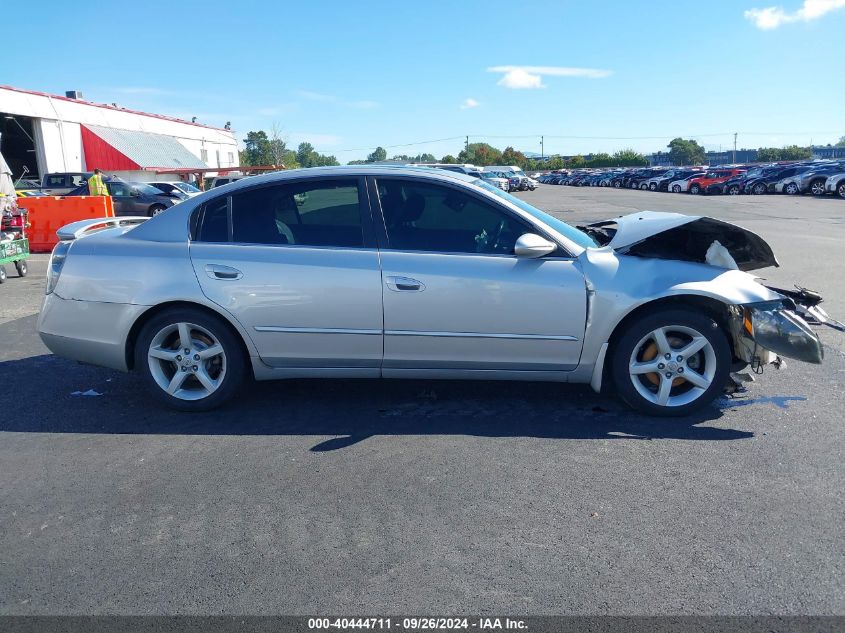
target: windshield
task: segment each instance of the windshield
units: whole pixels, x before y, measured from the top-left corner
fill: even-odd
[[[515,205],[533,217],[548,225],[556,231],[578,245],[584,248],[595,248],[599,246],[589,235],[542,211],[524,201],[501,190],[479,179],[472,182],[478,186]]]
[[[186,193],[200,193],[201,191],[196,187],[189,183],[179,182],[174,183],[170,183],[175,187]]]

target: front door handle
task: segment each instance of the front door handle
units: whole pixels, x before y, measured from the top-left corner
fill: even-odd
[[[224,280],[237,280],[242,278],[243,274],[240,270],[227,266],[215,264],[206,264],[205,269],[208,276],[213,279]]]
[[[386,284],[390,290],[401,292],[420,292],[425,290],[425,285],[420,281],[412,278],[397,276],[388,276],[385,280]]]

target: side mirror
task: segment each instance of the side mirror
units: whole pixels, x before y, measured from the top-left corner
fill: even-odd
[[[556,244],[536,234],[526,233],[519,237],[516,242],[514,248],[514,252],[517,257],[530,258],[538,258],[548,255],[558,249]]]

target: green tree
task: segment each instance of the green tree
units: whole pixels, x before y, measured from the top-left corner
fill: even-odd
[[[265,165],[272,164],[272,154],[270,141],[267,135],[264,131],[249,131],[247,137],[243,142],[245,147],[243,156],[246,160],[242,164],[249,166]]]
[[[633,166],[644,166],[648,165],[648,160],[641,154],[631,149],[625,149],[616,152],[613,156],[614,166],[626,167]]]
[[[678,166],[703,164],[706,158],[704,148],[696,141],[692,139],[683,139],[679,137],[672,140],[668,146],[670,150],[669,154],[672,164]]]
[[[605,153],[597,153],[592,155],[590,159],[586,161],[587,167],[605,167],[614,166],[613,158],[609,154]]]
[[[564,168],[564,161],[560,156],[556,155],[551,157],[545,165],[549,169],[554,170],[558,170]]]
[[[375,162],[381,162],[386,160],[387,156],[386,150],[379,146],[372,153],[368,155],[366,160],[370,163]]]
[[[413,159],[414,162],[430,162],[432,163],[437,162],[436,158],[433,154],[427,153],[422,153]]]
[[[812,158],[812,149],[808,147],[801,147],[796,145],[793,145],[782,148],[780,160],[803,160]]]
[[[459,154],[457,158],[457,162],[462,163],[468,163],[480,166],[484,166],[497,164],[501,164],[502,156],[502,152],[486,143],[471,143],[463,150]]]
[[[759,148],[757,154],[757,161],[762,162],[775,162],[780,160],[780,154],[781,150],[778,148]]]
[[[306,142],[301,142],[297,148],[296,157],[297,161],[301,167],[310,167],[315,166],[313,163],[315,151],[312,145]]]
[[[586,166],[586,161],[583,156],[579,155],[573,157],[567,162],[569,167],[574,168],[581,168]]]
[[[528,160],[522,152],[515,150],[513,147],[509,146],[502,152],[502,163],[506,165],[516,165],[525,168]]]
[[[448,154],[444,156],[443,157],[440,162],[444,164],[453,164],[457,163],[457,159],[453,156],[449,154]]]
[[[845,147],[845,136],[841,136],[839,140],[835,145],[835,147]]]

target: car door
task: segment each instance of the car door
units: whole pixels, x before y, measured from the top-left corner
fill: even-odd
[[[114,212],[116,216],[128,216],[137,215],[135,212],[135,200],[131,195],[131,189],[127,183],[120,181],[108,181],[106,185],[113,203]]]
[[[253,186],[214,198],[201,207],[198,227],[190,248],[192,263],[205,296],[232,314],[249,333],[263,362],[271,367],[310,370],[332,368],[358,371],[354,375],[378,376],[381,366],[383,330],[381,276],[364,180],[347,177],[286,181]]]
[[[384,325],[385,329],[383,375],[388,376],[411,372],[484,370],[523,371],[568,371],[578,366],[586,318],[586,283],[576,261],[562,252],[540,259],[517,258],[514,254],[514,242],[524,233],[540,233],[540,229],[502,205],[458,185],[452,186],[438,181],[381,176],[372,181],[371,196],[376,207],[384,240],[380,252],[383,279]]]

